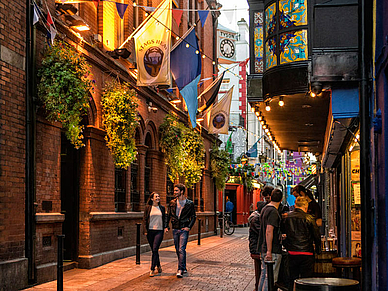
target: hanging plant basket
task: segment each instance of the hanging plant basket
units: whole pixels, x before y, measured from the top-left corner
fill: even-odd
[[[135,138],[136,129],[139,124],[138,111],[137,113],[138,103],[135,91],[130,89],[129,84],[116,81],[113,81],[106,84],[104,93],[101,100],[103,111],[103,124],[107,132],[105,137],[108,147],[114,158],[115,166],[121,168],[125,169],[129,167],[131,163],[136,157],[137,153],[136,149]]]
[[[52,122],[57,121],[61,122],[63,128],[68,139],[77,149],[84,146],[83,139],[83,126],[81,125],[82,117],[86,114],[89,107],[89,92],[92,87],[94,81],[91,80],[90,68],[85,59],[73,48],[64,42],[56,41],[52,46],[47,48],[44,55],[41,66],[38,71],[39,82],[37,87],[39,100],[43,103],[43,106],[47,113],[47,119]]]
[[[202,170],[204,167],[204,145],[203,140],[199,132],[194,129],[186,127],[183,123],[179,122],[175,116],[171,114],[167,114],[162,124],[159,129],[160,133],[160,144],[165,156],[165,163],[169,166],[170,170],[169,178],[173,181],[178,180],[180,177],[184,177],[186,186],[190,188],[196,183],[200,181],[202,174]]]
[[[214,144],[210,155],[210,159],[212,174],[212,176],[215,180],[216,188],[219,190],[223,190],[225,187],[226,181],[228,177],[229,173],[229,167],[231,162],[230,158],[230,154],[226,151],[222,149],[221,149],[215,144]]]

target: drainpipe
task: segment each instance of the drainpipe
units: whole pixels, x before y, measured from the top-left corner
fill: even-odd
[[[26,0],[26,65],[25,69],[26,81],[26,93],[25,97],[26,111],[26,152],[25,157],[26,161],[25,170],[25,255],[28,260],[28,280],[29,284],[36,282],[35,269],[34,247],[35,233],[35,215],[34,211],[35,193],[34,181],[35,177],[34,146],[34,107],[33,103],[34,81],[35,78],[33,62],[35,39],[33,24],[33,5],[30,0]]]
[[[359,30],[361,33],[360,46],[360,54],[361,76],[359,105],[360,109],[360,170],[361,204],[362,226],[361,225],[362,249],[362,290],[372,290],[372,258],[374,254],[373,247],[374,221],[373,220],[374,211],[372,207],[370,173],[371,175],[370,154],[371,147],[370,132],[371,128],[370,111],[371,83],[370,78],[371,71],[372,41],[373,1],[365,0],[359,0]]]

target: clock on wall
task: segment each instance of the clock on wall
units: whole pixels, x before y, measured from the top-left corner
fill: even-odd
[[[233,42],[229,39],[223,39],[220,43],[220,51],[223,56],[227,58],[231,58],[234,56],[235,52],[235,47]]]

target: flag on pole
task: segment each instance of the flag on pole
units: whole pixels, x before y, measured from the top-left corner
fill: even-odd
[[[230,108],[233,91],[234,85],[224,96],[213,108],[211,112],[210,122],[209,127],[209,133],[214,134],[226,134],[228,133],[229,125],[229,118]]]
[[[164,0],[155,10],[151,15],[148,20],[134,36],[136,55],[136,59],[138,70],[137,86],[162,85],[171,85],[170,60],[171,38],[172,6],[172,0]]]
[[[33,2],[34,8],[33,22],[33,26],[34,25],[38,22],[40,18],[39,15],[38,8],[35,2]]]
[[[54,40],[57,33],[57,31],[49,9],[46,3],[47,11],[47,24],[49,28],[49,32],[51,43],[52,45],[54,42]]]
[[[198,99],[203,98],[206,100],[206,103],[198,109],[198,113],[203,112],[210,108],[210,106],[214,103],[217,98],[218,94],[225,72],[225,70],[218,78],[213,81],[211,85],[202,92],[198,98]]]
[[[196,115],[198,107],[198,93],[197,89],[201,74],[201,56],[199,52],[198,40],[195,34],[194,26],[192,27],[189,32],[185,34],[180,43],[176,46],[174,44],[174,48],[171,53],[171,71],[180,93],[184,99],[189,113],[191,123],[193,128],[196,127]]]
[[[233,153],[232,138],[233,131],[232,131],[226,143],[225,147],[225,151],[226,151],[231,154]]]
[[[257,142],[258,144],[257,140],[252,147],[247,151],[247,154],[246,152],[247,157],[257,157],[258,150],[257,149]]]

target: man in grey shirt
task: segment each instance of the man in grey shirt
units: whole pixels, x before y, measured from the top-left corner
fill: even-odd
[[[196,215],[193,201],[186,198],[185,193],[186,187],[182,184],[176,184],[174,187],[174,194],[176,198],[171,201],[168,207],[167,216],[167,225],[169,225],[170,218],[173,230],[173,235],[176,252],[178,259],[178,270],[176,275],[178,278],[182,278],[184,273],[187,273],[186,264],[186,247],[190,230],[194,225],[196,219]]]

